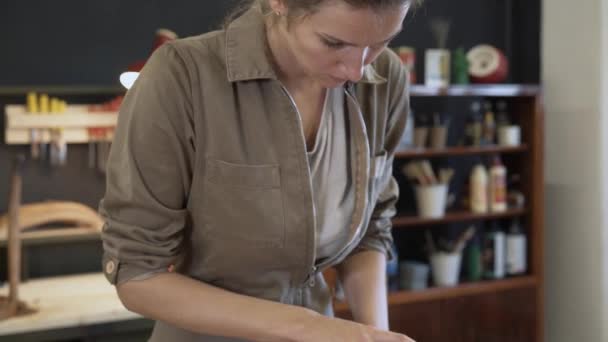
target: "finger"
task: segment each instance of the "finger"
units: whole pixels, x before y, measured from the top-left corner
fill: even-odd
[[[412,339],[405,335],[391,332],[383,331],[377,331],[377,332],[374,337],[374,342],[414,342],[416,341]]]

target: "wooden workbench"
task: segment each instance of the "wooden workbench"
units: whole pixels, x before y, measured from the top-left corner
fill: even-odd
[[[115,341],[119,338],[111,333],[121,334],[138,332],[141,337],[152,327],[152,322],[147,320],[136,314],[128,311],[119,300],[114,287],[110,285],[101,272],[81,275],[67,276],[31,280],[20,285],[20,300],[26,302],[29,307],[37,311],[32,314],[13,318],[0,322],[0,341],[11,341],[18,337],[18,341],[37,341],[82,338],[86,340],[103,340],[103,335],[109,340]],[[6,284],[0,290],[0,296],[6,296],[9,292]]]

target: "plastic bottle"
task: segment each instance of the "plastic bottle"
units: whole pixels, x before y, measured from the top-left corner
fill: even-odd
[[[497,222],[493,221],[489,229],[484,236],[483,259],[484,278],[489,279],[502,279],[505,275],[505,234],[499,228]]]
[[[471,173],[470,180],[470,208],[472,212],[477,213],[486,213],[488,210],[488,174],[484,165],[479,162],[473,169]]]
[[[466,253],[467,261],[467,276],[468,280],[472,282],[479,281],[482,277],[482,257],[481,250],[482,248],[480,239],[477,233],[472,239],[467,249],[467,255]]]
[[[506,271],[507,275],[520,275],[526,273],[527,269],[527,239],[520,224],[518,219],[514,219],[506,236]]]
[[[510,125],[509,114],[508,116],[507,108],[507,104],[504,100],[500,100],[502,101],[497,102],[496,109],[496,114],[497,132],[502,127]]]
[[[492,106],[491,102],[487,101],[484,104],[485,112],[483,125],[482,144],[487,145],[491,145],[495,143],[496,139],[496,129],[495,116],[492,110]]]
[[[497,156],[493,159],[493,164],[490,169],[489,174],[489,191],[490,211],[495,212],[503,212],[507,210],[507,199],[506,178],[507,172],[505,166],[501,162],[500,158]]]
[[[481,144],[482,130],[482,120],[480,111],[481,109],[481,104],[476,101],[471,104],[471,111],[469,114],[465,128],[465,145],[472,146],[478,146]]]

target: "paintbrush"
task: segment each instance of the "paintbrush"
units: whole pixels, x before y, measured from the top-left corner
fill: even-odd
[[[425,176],[426,180],[427,178],[429,182],[428,184],[437,184],[437,180],[431,166],[429,161],[428,160],[424,160],[419,163],[421,171],[422,171]]]
[[[461,253],[465,246],[468,241],[474,236],[475,232],[475,227],[471,226],[462,234],[460,236],[456,242],[454,246],[455,246],[453,252],[456,253]]]
[[[453,176],[454,172],[454,169],[450,168],[445,168],[447,169],[440,169],[439,173],[439,177],[440,183],[445,184],[449,184],[450,181]]]
[[[416,162],[410,162],[402,168],[402,172],[412,181],[415,181],[419,183],[417,184],[423,185],[427,185],[428,183],[425,176],[421,172]]]

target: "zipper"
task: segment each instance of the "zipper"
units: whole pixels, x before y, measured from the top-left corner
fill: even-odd
[[[341,253],[327,260],[317,267],[315,264],[316,242],[316,220],[313,213],[313,221],[312,240],[313,245],[312,249],[311,272],[307,275],[302,287],[298,289],[299,301],[301,305],[303,301],[302,290],[307,286],[311,288],[315,287],[316,283],[315,277],[319,269],[322,269],[341,256]],[[286,88],[279,82],[278,82],[284,94],[288,99],[292,105],[292,109],[297,113],[298,125],[301,141],[303,142],[303,146],[306,146],[305,138],[303,133],[301,117],[295,102]],[[351,98],[351,99],[358,107],[358,103],[355,97],[351,92],[354,92],[354,85],[350,84],[345,89],[346,96]],[[356,236],[361,233],[359,232],[352,238],[356,240]],[[312,188],[311,193],[312,195]],[[314,204],[313,209],[314,211]]]
[[[310,274],[309,274],[307,283],[310,288],[314,288],[314,287],[316,284],[316,279],[315,281],[317,268],[316,266],[313,266]]]
[[[317,268],[315,265],[316,251],[316,221],[314,213],[314,203],[313,206],[313,212],[312,247],[312,251],[308,251],[311,257],[310,263],[312,265],[310,274],[308,273],[304,281],[303,287],[309,286],[310,287],[314,287],[316,283],[315,279]],[[303,144],[304,148],[304,152],[306,155],[306,141],[304,135],[301,117],[300,113],[294,100],[291,95],[283,84],[279,80],[278,82],[283,92],[283,93],[288,99],[291,105],[297,116],[298,127],[300,138]],[[299,291],[300,302],[302,302],[302,288],[300,288]],[[310,194],[312,194],[312,189],[309,181]],[[308,178],[310,181],[310,173]]]
[[[297,291],[297,299],[295,304],[298,306],[303,306],[303,288],[301,287],[299,287]]]

